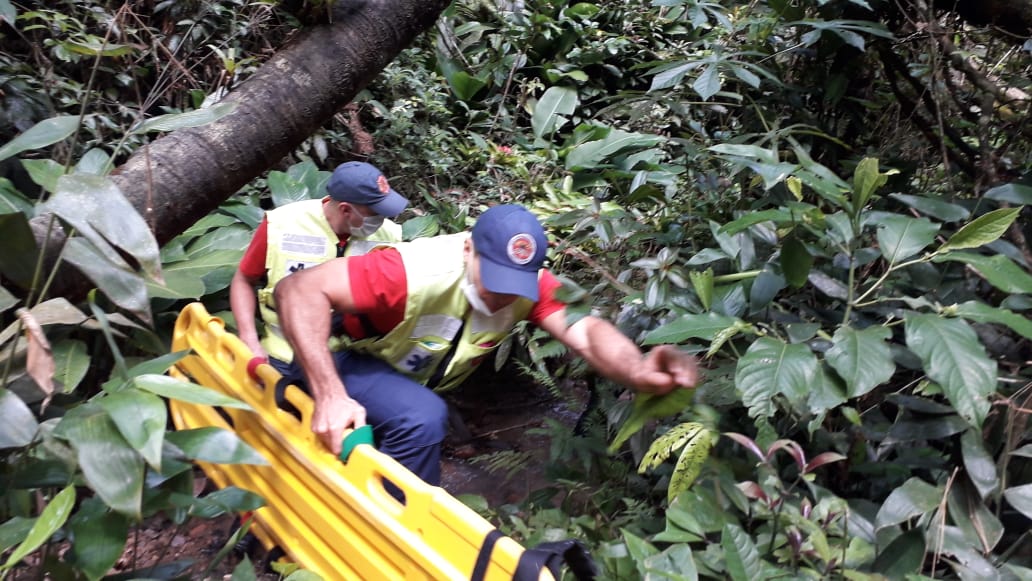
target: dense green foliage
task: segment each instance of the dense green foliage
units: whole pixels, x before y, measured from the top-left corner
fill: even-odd
[[[644,345],[674,342],[698,354],[707,371],[702,387],[663,398],[623,398],[619,387],[587,376],[597,398],[576,434],[550,423],[553,487],[534,493],[525,505],[482,509],[527,546],[564,535],[585,539],[608,579],[922,578],[1032,579],[1031,324],[1029,103],[1032,44],[926,11],[925,3],[864,0],[505,2],[469,1],[451,6],[433,31],[400,56],[358,97],[355,121],[374,137],[371,157],[416,204],[404,225],[407,238],[461,229],[490,203],[516,201],[538,210],[556,241],[551,265],[566,278],[573,311],[596,310]],[[185,300],[203,299],[213,312],[226,308],[226,286],[263,208],[318,195],[330,168],[354,155],[353,124],[332,120],[290,158],[159,250],[102,177],[153,134],[205,121],[188,112],[214,103],[301,22],[274,4],[231,1],[161,2],[145,14],[97,0],[64,0],[59,7],[0,0],[4,46],[0,59],[3,200],[4,278],[38,290],[26,296],[0,289],[8,329],[0,336],[4,364],[0,548],[16,547],[0,569],[4,572],[49,540],[73,542],[65,567],[95,580],[119,557],[130,524],[161,510],[185,518],[241,510],[259,501],[237,491],[194,498],[186,460],[255,461],[244,451],[226,458],[223,435],[165,433],[163,397],[199,398],[204,393],[166,382],[168,326]],[[130,254],[145,272],[164,273],[144,289],[113,283],[110,267],[94,266],[101,294],[78,306],[56,297],[39,303],[47,275],[24,259],[25,222],[43,205],[79,231],[66,259],[100,266]],[[563,399],[564,384],[588,373],[539,333],[521,328],[513,357]],[[29,353],[46,338],[56,361],[50,393]],[[86,224],[82,213],[118,213],[118,225]],[[502,455],[484,462],[505,471],[521,459]],[[73,507],[72,486],[94,491]],[[83,194],[100,201],[84,210]]]

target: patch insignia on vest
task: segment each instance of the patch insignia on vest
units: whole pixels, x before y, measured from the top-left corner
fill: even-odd
[[[403,357],[399,363],[399,367],[410,374],[417,375],[422,373],[429,369],[438,357],[438,353],[435,353],[420,346],[417,346],[412,349]]]
[[[507,255],[515,264],[524,265],[530,262],[533,258],[536,252],[536,242],[533,237],[525,233],[519,233],[512,237],[508,242],[506,247]]]

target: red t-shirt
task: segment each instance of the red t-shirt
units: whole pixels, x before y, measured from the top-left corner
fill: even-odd
[[[267,242],[267,218],[263,218],[241,260],[239,266],[239,270],[246,276],[252,279],[258,279],[266,274]],[[350,236],[345,236],[338,241],[338,248],[345,246]]]
[[[404,319],[407,294],[407,279],[401,255],[396,249],[387,248],[349,259],[348,265],[352,299],[357,310],[365,314],[374,329],[384,335]],[[548,316],[565,307],[565,303],[556,299],[555,292],[562,284],[546,269],[539,278],[539,299],[533,306],[527,318],[532,323],[537,325]],[[368,336],[361,322],[356,316],[345,316],[344,327],[349,336],[356,339]]]

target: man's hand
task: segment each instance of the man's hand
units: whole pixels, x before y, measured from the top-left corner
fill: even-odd
[[[640,391],[662,395],[667,393],[678,387],[687,388],[693,388],[697,385],[699,378],[698,364],[694,356],[684,352],[672,345],[661,345],[654,348],[645,355],[638,367],[631,371],[633,386]]]
[[[336,457],[341,454],[344,429],[357,428],[366,425],[366,409],[356,401],[342,393],[339,395],[316,402],[312,419],[312,431]]]

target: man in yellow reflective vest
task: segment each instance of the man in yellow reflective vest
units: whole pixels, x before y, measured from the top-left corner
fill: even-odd
[[[401,242],[401,227],[387,218],[396,217],[408,204],[408,200],[393,190],[382,172],[373,165],[362,162],[346,162],[335,169],[326,185],[327,196],[287,204],[266,213],[241,261],[230,286],[230,302],[240,337],[258,358],[265,358],[284,375],[288,374],[294,354],[281,331],[273,294],[274,286],[287,276],[337,257],[363,254],[377,244]],[[258,310],[265,325],[263,336],[259,339],[255,318]]]
[[[642,392],[663,394],[680,387],[693,388],[699,379],[695,358],[671,345],[657,346],[644,355],[637,345],[606,320],[590,316],[568,324],[565,305],[554,296],[561,283],[543,267],[548,243],[542,226],[532,213],[520,205],[498,205],[484,212],[470,232],[415,240],[353,257],[332,260],[282,280],[274,290],[283,329],[304,372],[315,404],[311,429],[335,455],[340,453],[343,430],[372,424],[378,448],[433,485],[439,484],[441,443],[447,432],[447,407],[436,391],[453,387],[470,374],[485,356],[495,349],[518,321],[526,319],[554,336],[608,378]],[[331,311],[343,315],[350,345],[333,353],[326,347],[331,327]]]

